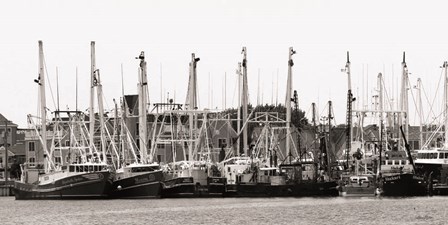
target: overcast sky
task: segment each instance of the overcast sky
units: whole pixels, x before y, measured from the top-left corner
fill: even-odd
[[[80,111],[88,108],[90,61],[90,41],[96,41],[97,66],[101,73],[107,108],[112,109],[112,98],[120,99],[121,93],[121,64],[124,72],[124,85],[126,94],[136,94],[138,62],[135,58],[141,51],[145,51],[148,63],[148,74],[151,103],[158,102],[169,97],[180,103],[185,103],[188,74],[188,65],[192,52],[202,59],[198,64],[198,74],[200,98],[200,108],[223,108],[223,89],[226,82],[226,107],[236,106],[236,67],[242,57],[241,50],[243,46],[247,47],[250,102],[276,103],[278,83],[278,101],[284,103],[286,84],[288,49],[291,45],[298,53],[294,56],[293,89],[298,90],[300,107],[309,114],[312,101],[318,103],[320,113],[324,114],[326,102],[332,99],[337,123],[345,123],[347,76],[341,71],[346,61],[346,51],[350,51],[354,91],[359,101],[358,105],[368,105],[367,96],[374,94],[373,88],[378,72],[383,72],[389,89],[389,95],[397,95],[401,70],[402,52],[406,51],[411,83],[415,85],[417,77],[421,77],[429,100],[433,98],[441,72],[440,66],[448,57],[448,17],[446,1],[362,1],[358,0],[318,1],[262,1],[220,0],[164,1],[91,1],[53,1],[17,0],[0,2],[0,47],[1,101],[0,112],[21,127],[26,128],[26,114],[37,114],[37,86],[33,81],[38,75],[38,40],[43,40],[46,65],[54,96],[56,96],[56,66],[59,71],[60,104],[62,109],[75,109],[75,99],[76,67],[78,70]],[[410,96],[411,123],[417,124],[413,100]],[[56,108],[47,88],[47,105],[51,110]],[[258,73],[261,77],[258,91]]]

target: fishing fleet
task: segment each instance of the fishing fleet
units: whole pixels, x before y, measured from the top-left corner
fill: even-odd
[[[50,113],[46,103],[46,72],[42,41],[38,41],[39,61],[38,77],[35,81],[39,88],[39,116],[28,115],[28,120],[39,146],[31,154],[38,163],[28,161],[21,165],[21,177],[15,181],[13,191],[17,200],[28,199],[150,198],[209,197],[295,197],[318,196],[368,197],[379,196],[419,196],[437,194],[448,194],[448,153],[447,146],[448,132],[444,132],[448,119],[424,140],[421,134],[421,150],[411,151],[408,142],[409,129],[408,102],[408,71],[404,52],[402,64],[402,85],[399,110],[388,107],[384,98],[384,82],[381,72],[378,76],[377,97],[378,101],[373,110],[355,108],[351,84],[351,64],[348,52],[344,71],[348,77],[346,125],[339,138],[346,140],[343,152],[337,152],[333,144],[334,140],[331,100],[328,107],[327,124],[318,125],[315,104],[311,105],[313,113],[308,129],[311,133],[308,138],[297,126],[300,115],[297,92],[293,90],[293,56],[296,52],[292,47],[288,49],[288,69],[286,89],[286,100],[284,106],[271,111],[248,107],[247,48],[242,48],[242,59],[237,68],[238,86],[238,107],[234,110],[215,111],[207,109],[199,110],[197,86],[197,69],[199,58],[192,54],[189,69],[188,91],[185,104],[178,104],[171,100],[166,103],[154,103],[154,109],[150,110],[148,91],[147,64],[145,52],[141,51],[138,57],[138,95],[122,95],[112,111],[106,113],[100,71],[96,66],[95,42],[91,42],[90,105],[88,112],[60,110],[58,101],[56,109]],[[375,143],[369,143],[365,140],[364,119],[368,116],[374,118],[376,130],[368,134],[376,137]],[[445,90],[448,83],[447,66],[447,62],[443,63]],[[448,99],[448,90],[443,98]]]

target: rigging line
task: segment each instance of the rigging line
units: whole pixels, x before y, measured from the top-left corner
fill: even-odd
[[[407,84],[409,88],[411,93],[412,99],[414,103],[416,114],[418,114],[420,117],[418,118],[421,118],[422,115],[421,114],[417,108],[418,108],[417,105],[416,98],[415,100],[414,94],[411,87],[413,86],[410,83],[409,79],[407,79]],[[416,121],[415,122],[416,118],[415,116],[414,119],[414,125]],[[408,117],[410,116],[408,115],[407,115]]]
[[[433,99],[431,104],[428,99],[428,103],[430,103],[430,111],[431,113],[429,113],[428,112],[428,116],[427,120],[429,120],[430,114],[432,113],[434,117],[436,118],[436,116],[433,109],[434,109],[435,99],[436,101],[437,94],[439,91],[441,81],[442,79],[443,71],[442,69],[440,74],[438,83],[437,88],[435,92],[434,98]],[[423,92],[425,93],[425,96],[427,99],[426,92]]]
[[[390,97],[389,99],[389,95],[387,91],[386,86],[384,82],[384,79],[381,79],[381,85],[385,88],[383,88],[385,95],[387,101],[388,101],[390,109],[391,111],[393,108],[393,102],[392,104]]]
[[[50,80],[48,75],[49,75],[47,68],[45,57],[43,54],[43,59],[45,71],[46,75],[47,74],[46,78],[47,78],[48,85],[50,90],[50,92],[53,102],[54,108],[56,108],[56,105],[52,89]]]

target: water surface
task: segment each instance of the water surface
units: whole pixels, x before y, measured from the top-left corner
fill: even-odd
[[[448,224],[447,208],[448,204],[448,197],[389,198],[344,198],[340,197],[328,198],[213,198],[191,199],[159,199],[125,200],[39,200],[17,201],[12,197],[0,197],[0,224],[165,224],[261,224],[378,224]]]

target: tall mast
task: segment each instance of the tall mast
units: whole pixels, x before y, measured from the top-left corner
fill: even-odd
[[[408,111],[409,111],[408,106],[408,87],[407,89],[408,81],[408,70],[405,59],[405,52],[403,52],[402,71],[401,90],[400,109],[402,112],[401,116],[402,115],[405,117],[403,122],[403,118],[399,118],[400,127],[404,121],[404,132],[401,132],[401,134],[404,134],[406,139],[408,139],[408,133],[409,131],[408,126],[409,122]],[[399,142],[399,146],[403,146],[401,142]]]
[[[238,76],[237,82],[238,80],[238,98],[237,117],[237,132],[239,133],[241,129],[241,88],[242,90],[241,85],[242,69],[242,65],[240,61],[238,64],[237,76]],[[237,156],[241,155],[240,154],[240,138],[238,138],[237,141]]]
[[[107,146],[105,138],[106,138],[105,131],[105,125],[104,120],[105,122],[104,115],[104,110],[102,97],[103,97],[101,80],[100,77],[100,72],[98,68],[95,72],[97,83],[97,94],[98,108],[98,112],[100,124],[100,133],[101,147],[103,159],[103,162],[107,161],[106,160],[106,148]]]
[[[147,149],[147,108],[146,110],[147,104],[147,78],[146,63],[145,58],[144,51],[142,51],[139,57],[140,61],[139,80],[139,95],[140,93],[139,100],[139,127],[140,153],[140,159],[141,163],[147,163],[148,158]],[[150,155],[149,161],[152,162],[152,158]]]
[[[351,149],[351,144],[352,114],[352,106],[353,96],[351,86],[351,78],[350,67],[349,52],[347,52],[347,60],[345,68],[345,71],[347,75],[348,81],[347,105],[346,124],[346,158],[347,170],[349,167],[349,156]]]
[[[330,152],[332,152],[331,143],[331,121],[333,118],[333,112],[332,101],[328,101],[328,138],[326,142],[326,149],[327,169],[327,173],[330,174],[331,172],[331,171],[330,164],[331,166]]]
[[[381,170],[382,155],[383,145],[384,137],[383,139],[384,134],[383,129],[383,120],[384,120],[383,115],[384,107],[383,102],[384,104],[383,95],[383,87],[382,80],[383,82],[382,73],[379,73],[377,78],[377,82],[379,93],[379,138],[380,138],[379,143],[379,162],[378,166],[377,175],[379,175]]]
[[[43,44],[41,40],[39,40],[39,76],[38,80],[40,95],[40,101],[41,125],[42,145],[44,152],[48,152],[47,145],[47,136],[46,119],[47,115],[46,108],[45,84],[45,78],[44,67],[43,56],[44,58],[43,51]],[[44,157],[45,161],[44,164],[45,168],[44,168],[47,173],[48,171],[48,159],[49,155],[46,156],[48,157]]]
[[[243,56],[242,67],[243,78],[242,76],[243,81],[242,94],[242,102],[243,112],[242,118],[243,116],[243,122],[246,122],[248,118],[248,94],[247,73],[247,52],[246,47],[243,47],[242,52]],[[243,148],[245,156],[248,156],[248,131],[247,126],[243,126]]]
[[[95,95],[95,87],[97,83],[97,81],[95,77],[96,66],[95,57],[95,43],[93,40],[91,43],[91,78],[90,97],[89,118],[89,131],[90,133],[89,138],[89,142],[90,150],[92,150],[94,146],[95,123],[94,103]]]
[[[293,80],[292,79],[292,68],[294,64],[292,59],[292,55],[296,53],[295,52],[291,46],[288,53],[289,57],[288,62],[288,75],[287,80],[286,97],[286,101],[285,105],[286,109],[286,127],[287,131],[286,138],[286,156],[290,156],[291,151],[290,150],[291,134],[291,128],[290,130],[291,122],[291,104],[292,84]]]
[[[444,71],[445,69],[444,88],[444,111],[443,109],[444,115],[444,121],[445,137],[444,148],[448,148],[448,107],[448,63],[446,60],[443,65]]]
[[[196,127],[194,123],[194,114],[191,110],[195,110],[198,108],[197,103],[197,78],[196,69],[197,63],[200,59],[201,58],[196,58],[194,53],[192,53],[191,57],[191,61],[189,65],[190,67],[189,83],[188,87],[187,100],[186,106],[188,107],[189,113],[189,135],[191,140],[193,140],[194,129],[196,129]],[[192,161],[193,159],[193,149],[194,145],[192,141],[188,145],[188,151],[189,151],[187,160]]]
[[[418,110],[419,118],[419,130],[420,148],[421,148],[424,143],[423,140],[423,107],[421,95],[421,89],[422,87],[421,80],[422,79],[418,78],[416,87],[417,91]]]

